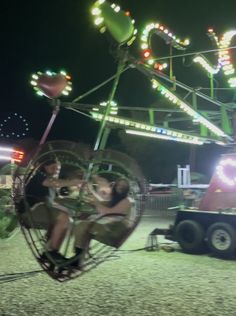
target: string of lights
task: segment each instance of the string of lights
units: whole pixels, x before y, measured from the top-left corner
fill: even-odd
[[[209,143],[214,142],[220,145],[224,145],[225,143],[215,139],[211,139],[202,137],[177,130],[161,127],[163,126],[155,126],[141,122],[136,121],[120,117],[108,115],[105,119],[108,122],[125,127],[127,129],[135,129],[136,135],[138,133],[143,136],[146,136],[150,135],[151,138],[153,134],[157,135],[154,137],[158,138],[180,142],[189,143],[197,145],[201,145],[205,143]],[[101,121],[104,116],[103,114],[91,111],[92,118],[96,120]],[[133,132],[129,132],[130,134]]]
[[[1,119],[0,117],[0,137],[7,138],[19,138],[27,136],[29,132],[29,124],[25,118],[17,113],[12,113],[14,114],[10,114],[3,118]]]

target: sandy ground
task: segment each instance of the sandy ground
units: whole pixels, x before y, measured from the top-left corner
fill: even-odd
[[[183,254],[177,248],[175,252],[167,252],[160,250],[150,252],[144,251],[120,251],[117,259],[107,261],[95,269],[79,278],[65,283],[60,283],[51,279],[44,273],[10,282],[0,284],[0,316],[33,315],[68,316],[80,315],[84,316],[109,315],[119,316],[127,315],[131,316],[138,315],[162,316],[166,315],[227,316],[236,316],[236,262],[217,259],[204,254],[197,256]],[[27,247],[22,235],[18,233],[13,239],[5,241],[0,240],[0,276],[12,273],[39,270],[40,268]],[[148,217],[143,219],[140,225],[121,249],[125,250],[141,248],[145,246],[148,235],[153,228],[167,226],[167,221],[160,218],[152,218]],[[158,238],[159,243],[165,242],[164,238]]]

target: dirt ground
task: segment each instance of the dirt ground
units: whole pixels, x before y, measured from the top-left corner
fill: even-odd
[[[168,226],[169,221],[159,217],[145,217],[137,229],[125,244],[116,259],[107,261],[95,269],[79,278],[65,283],[60,283],[51,279],[44,272],[30,277],[19,279],[12,282],[0,282],[0,316],[34,316],[38,315],[69,316],[81,315],[85,316],[110,315],[119,316],[127,315],[132,316],[136,315],[159,316],[169,315],[178,316],[202,316],[236,316],[236,262],[214,258],[208,255],[188,255],[181,252],[176,244],[174,252],[167,252],[163,250],[149,251],[126,251],[145,247],[148,235],[154,228]],[[39,264],[35,261],[20,232],[10,240],[0,240],[0,271],[1,277],[13,273],[40,270]],[[157,242],[161,243],[165,242],[164,238],[159,237]]]

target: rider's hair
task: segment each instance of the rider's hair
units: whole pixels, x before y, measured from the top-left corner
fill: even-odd
[[[110,207],[112,207],[114,206],[122,200],[126,198],[128,196],[130,188],[128,180],[124,178],[120,178],[115,181],[115,182],[112,189],[112,197],[110,203]],[[116,191],[116,187],[117,185],[120,181],[125,182],[126,185],[123,188],[122,192],[120,193]]]

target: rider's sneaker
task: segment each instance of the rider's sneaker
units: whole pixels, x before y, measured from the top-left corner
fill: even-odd
[[[81,265],[80,264],[80,260],[78,256],[79,255],[75,255],[75,256],[69,259],[67,259],[68,263],[67,261],[67,265],[69,268],[76,269],[80,269]]]
[[[49,250],[51,251],[47,251],[43,252],[40,256],[40,259],[43,261],[50,261],[51,257],[54,261],[58,262],[62,262],[67,260],[66,258],[57,251],[55,250]]]
[[[77,247],[75,249],[75,254],[72,258],[68,259],[68,267],[72,268],[73,269],[81,269],[81,261],[84,256],[84,249]]]

